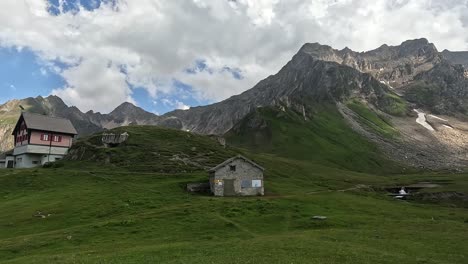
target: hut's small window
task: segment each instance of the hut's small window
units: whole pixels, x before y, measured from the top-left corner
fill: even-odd
[[[230,171],[236,171],[236,165],[230,165]]]
[[[241,184],[241,188],[251,188],[252,186],[252,182],[249,180],[242,180]]]
[[[260,180],[252,180],[252,187],[256,188],[261,187],[262,187],[262,181]]]

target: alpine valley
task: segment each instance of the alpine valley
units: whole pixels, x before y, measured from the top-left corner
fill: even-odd
[[[81,111],[66,104],[56,96],[31,98],[10,101],[0,107],[0,143],[4,151],[12,148],[11,132],[21,111],[65,117],[72,121],[80,135],[63,159],[34,168],[0,169],[0,263],[7,263],[281,263],[428,263],[467,263],[468,209],[468,52],[439,51],[425,39],[404,41],[400,46],[382,46],[369,52],[356,52],[349,49],[337,50],[321,44],[305,44],[279,72],[261,81],[250,90],[215,104],[171,112],[158,116],[126,102],[108,114]],[[234,186],[233,178],[208,184],[210,173],[215,177],[218,173],[212,169],[220,166],[232,173],[241,189],[254,190],[253,181],[245,180],[249,170],[229,163],[240,159],[262,171],[261,188],[265,195],[221,197],[209,194],[211,187]]]
[[[106,129],[129,125],[153,125],[184,130],[202,134],[225,136],[228,142],[261,150],[274,148],[273,119],[294,122],[304,127],[315,122],[326,112],[330,119],[341,119],[353,130],[374,144],[390,159],[410,166],[434,169],[463,167],[468,160],[468,52],[438,51],[434,45],[425,39],[407,40],[397,47],[384,45],[369,52],[356,52],[349,49],[337,50],[325,45],[306,43],[299,51],[278,73],[261,81],[250,90],[215,104],[170,112],[159,117],[129,103],[124,103],[109,114],[90,112],[84,113],[75,107],[69,107],[57,96],[31,98],[10,101],[0,106],[0,150],[5,151],[12,147],[11,131],[20,112],[20,105],[28,111],[69,118],[82,136]]]

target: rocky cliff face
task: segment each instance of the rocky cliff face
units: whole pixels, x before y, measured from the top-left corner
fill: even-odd
[[[337,50],[329,46],[312,43],[305,44],[287,65],[276,74],[260,82],[253,88],[240,95],[234,96],[222,102],[208,106],[192,108],[187,111],[176,111],[166,114],[164,118],[171,118],[181,128],[204,134],[222,134],[229,130],[238,121],[257,107],[277,105],[286,105],[306,114],[315,103],[325,101],[342,101],[352,97],[362,97],[378,108],[390,114],[404,114],[405,110],[403,106],[407,100],[419,107],[426,108],[440,114],[467,114],[468,102],[467,86],[468,76],[465,67],[458,65],[461,59],[455,60],[450,52],[439,52],[434,45],[425,39],[407,40],[397,47],[384,45],[374,50],[366,52],[356,52],[349,49]]]
[[[368,73],[378,80],[390,85],[392,87],[398,87],[412,81],[417,74],[430,70],[438,63],[442,60],[442,57],[438,52],[434,44],[430,43],[425,39],[404,41],[400,46],[391,46],[383,45],[377,49],[366,52],[355,52],[347,48],[340,50],[336,50],[328,46],[324,46],[317,43],[311,44],[306,44],[302,47],[301,51],[306,53],[315,58],[320,60],[331,61],[354,68],[362,72]]]
[[[468,69],[468,51],[461,51],[455,52],[451,51],[445,50],[441,52],[441,54],[445,59],[449,61],[453,64],[456,64],[463,65],[465,69]]]

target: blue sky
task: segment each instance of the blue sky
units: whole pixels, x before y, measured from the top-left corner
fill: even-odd
[[[12,48],[0,48],[0,84],[2,93],[0,93],[0,104],[9,100],[27,98],[25,97],[49,96],[52,90],[65,86],[66,82],[60,75],[52,71],[41,62],[40,58],[35,55],[35,53],[27,49],[20,50]],[[146,90],[142,88],[133,88],[132,96],[135,100],[137,105],[153,113],[162,114],[175,109],[174,105],[170,103],[176,100],[188,106],[196,106],[210,104],[209,100],[197,100],[191,96],[191,86],[182,83],[174,80],[174,85],[179,89],[179,97],[166,95],[160,99],[151,98]],[[57,63],[53,64],[61,69],[65,69],[64,64]],[[203,67],[199,69],[205,70]],[[191,72],[191,69],[186,70]]]
[[[59,76],[49,71],[39,62],[39,58],[32,52],[30,50],[24,49],[20,51],[12,48],[0,48],[0,86],[1,84],[0,102],[4,102],[8,100],[49,94],[53,88],[57,88],[64,85],[63,79]]]
[[[60,59],[53,60],[41,58],[41,53],[35,52],[22,46],[14,46],[4,47],[0,46],[0,84],[4,92],[0,94],[0,104],[12,99],[19,99],[28,97],[45,96],[59,92],[58,96],[62,96],[59,90],[63,90],[67,87],[72,86],[63,75],[68,69],[73,68],[73,64],[62,63]],[[107,113],[120,103],[125,101],[130,101],[150,112],[161,114],[177,109],[186,109],[187,107],[205,105],[217,101],[213,99],[196,96],[191,85],[170,76],[166,80],[166,86],[171,86],[171,92],[160,92],[156,95],[148,88],[138,83],[130,83],[127,71],[121,70],[121,73],[127,74],[127,79],[125,83],[129,90],[129,100],[122,99],[121,102],[114,102],[113,108],[107,108]],[[66,0],[62,2],[58,0],[47,0],[47,11],[48,15],[57,17],[66,14],[72,14],[77,16],[84,11],[93,12],[105,5],[116,8],[117,0]],[[194,76],[201,72],[213,75],[216,71],[230,74],[233,80],[243,80],[242,73],[240,69],[226,65],[219,69],[213,69],[209,67],[204,59],[195,58],[191,64],[180,68],[181,73]],[[83,107],[76,105],[84,112],[90,110],[101,111],[92,107]],[[64,100],[70,105],[75,105],[73,101],[65,96]],[[114,64],[113,60],[108,60],[107,64]],[[77,56],[77,61],[85,59]],[[119,65],[122,69],[126,68],[126,65]],[[154,75],[157,75],[156,69]]]
[[[133,102],[148,111],[161,114],[173,110],[217,102],[250,89],[258,82],[281,69],[305,42],[318,42],[339,49],[347,47],[357,51],[371,50],[384,44],[397,45],[406,40],[424,37],[435,44],[439,50],[468,50],[468,7],[465,0],[438,1],[428,0],[407,1],[375,0],[370,4],[366,1],[332,0],[264,0],[260,1],[184,0],[171,1],[158,0],[4,0],[0,7],[0,103],[15,98],[54,94],[60,96],[67,104],[76,106],[84,112],[91,110],[107,113],[125,101]]]

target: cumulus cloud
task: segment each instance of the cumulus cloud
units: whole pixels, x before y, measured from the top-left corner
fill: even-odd
[[[192,87],[192,97],[205,101],[218,101],[251,88],[255,83],[280,69],[305,42],[318,42],[340,48],[348,47],[360,51],[375,48],[384,43],[395,45],[407,39],[426,37],[441,49],[468,50],[468,0],[437,1],[425,0],[377,0],[373,1],[343,0],[187,0],[174,1],[154,0],[118,0],[93,2],[92,8],[79,8],[68,12],[64,4],[72,0],[59,1],[61,6],[51,6],[47,0],[7,0],[1,2],[0,15],[0,46],[32,49],[39,57],[49,71],[60,74],[66,82],[65,87],[57,87],[53,92],[84,111],[91,109],[106,112],[110,111],[123,101],[132,101],[132,88],[145,88],[154,100],[161,100],[178,94],[174,79]],[[186,71],[201,59],[211,70],[200,70],[190,73]],[[238,78],[225,68],[239,69],[243,78]],[[181,105],[172,104],[173,108],[185,108]],[[56,61],[68,67],[58,67]]]
[[[176,99],[172,99],[164,98],[160,100],[165,106],[167,106],[171,107],[175,109],[186,110],[190,109],[190,106],[187,105],[180,101]]]
[[[96,102],[101,110],[105,112],[112,111],[116,106],[126,101],[135,103],[131,96],[131,91],[126,82],[127,78],[120,68],[110,62],[103,61],[99,59],[86,59],[78,65],[67,69],[62,72],[62,76],[67,80],[67,86],[60,89],[53,90],[52,93],[57,95],[67,102],[78,102],[81,109],[96,109]]]

